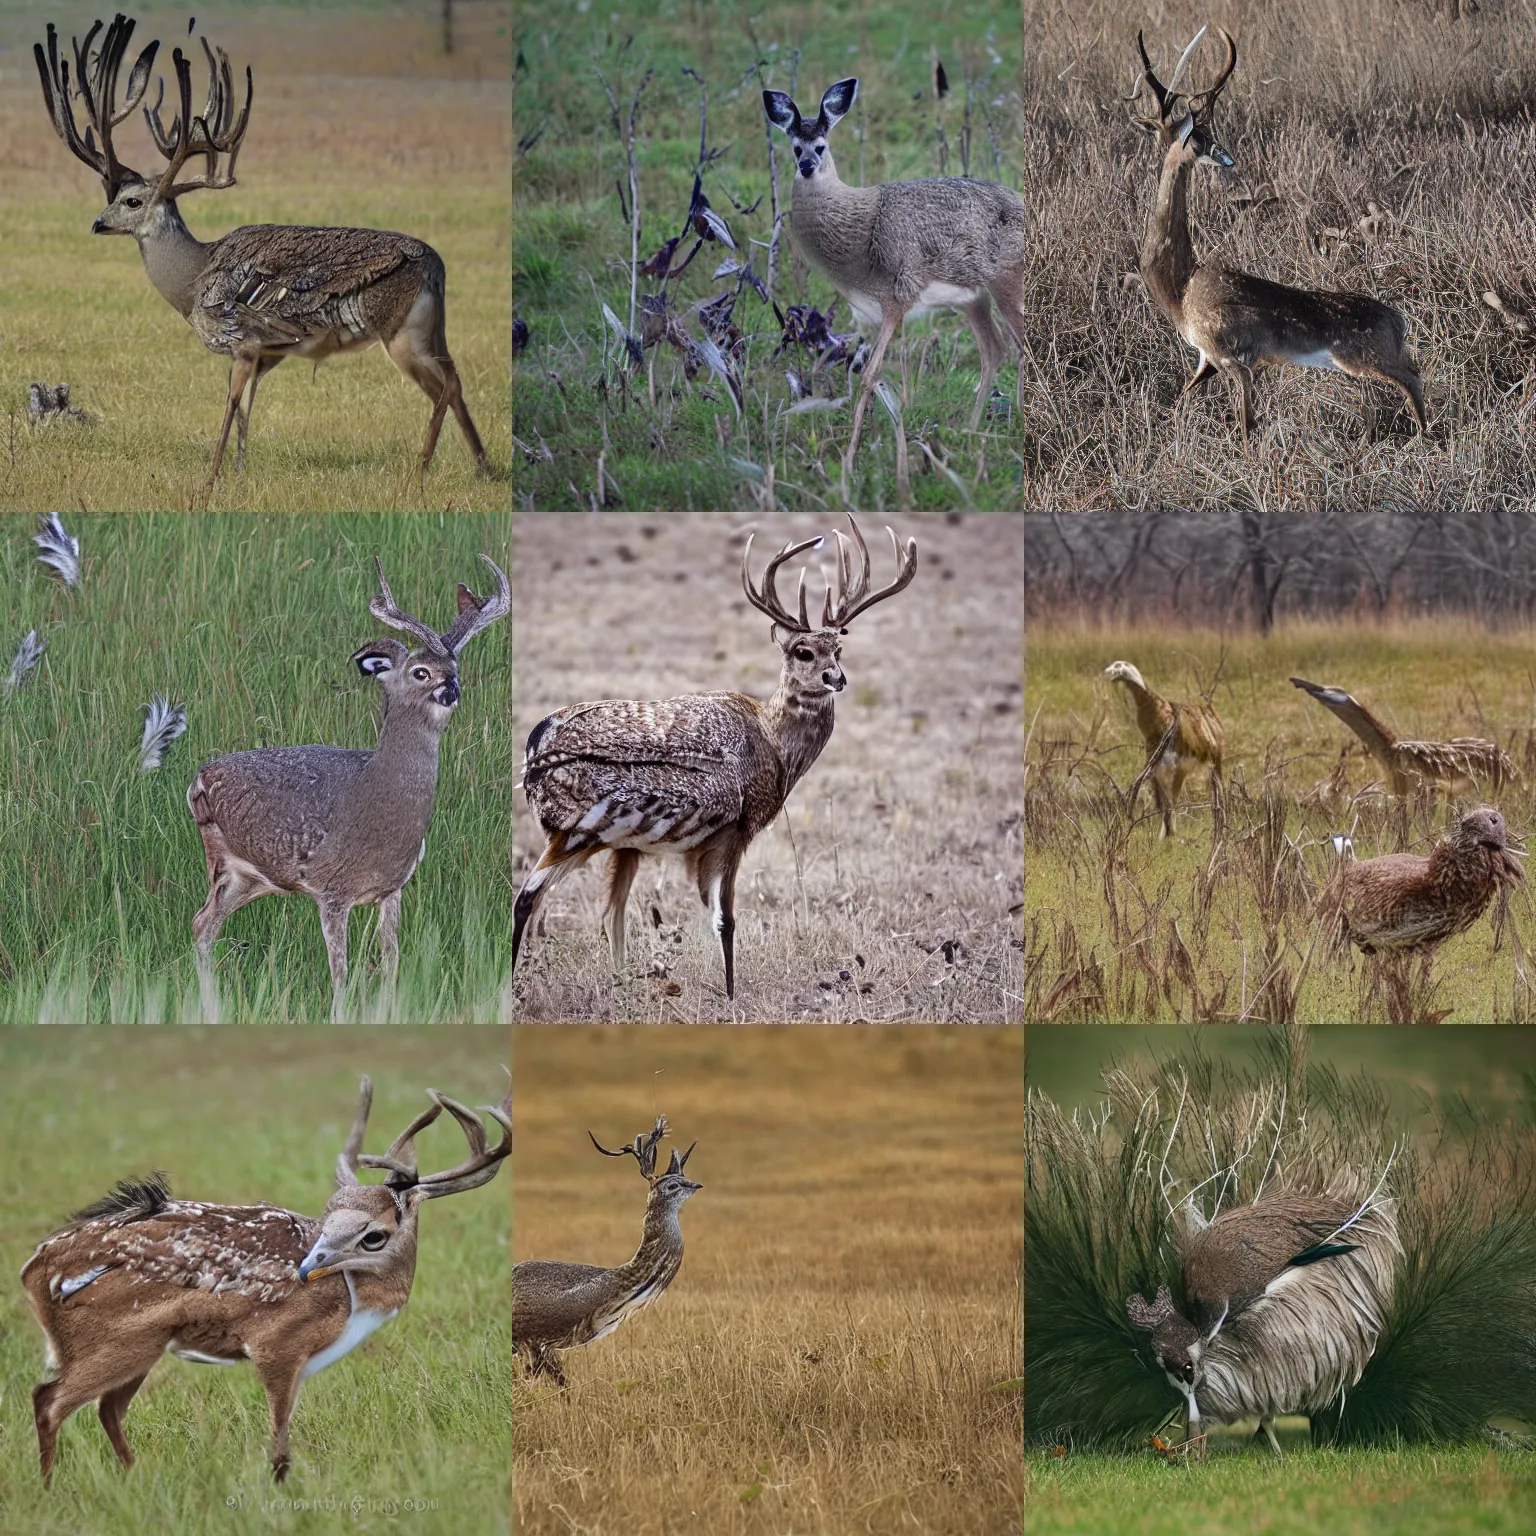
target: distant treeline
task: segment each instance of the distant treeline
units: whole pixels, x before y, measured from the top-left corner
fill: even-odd
[[[1379,513],[1272,513],[1241,507],[1215,514],[1165,511],[1025,515],[1027,617],[1037,621],[1074,614],[1138,618],[1173,617],[1187,623],[1252,623],[1266,633],[1278,618],[1447,613],[1507,624],[1536,617],[1536,508],[1493,507],[1480,513],[1412,508]]]

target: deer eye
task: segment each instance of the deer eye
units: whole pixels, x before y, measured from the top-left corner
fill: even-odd
[[[136,209],[142,207],[142,201],[137,198],[130,197],[123,199],[124,206],[131,209]]]
[[[796,660],[806,663],[814,661],[814,653],[808,648],[803,646],[794,648],[793,655]]]
[[[361,1247],[370,1251],[376,1251],[385,1246],[388,1240],[388,1235],[382,1230],[374,1229],[365,1233],[360,1242]]]
[[[419,666],[412,670],[412,675],[415,680],[420,681],[427,681],[431,675],[429,670],[425,667]]]

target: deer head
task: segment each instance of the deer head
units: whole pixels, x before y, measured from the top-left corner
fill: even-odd
[[[175,113],[168,129],[162,119],[166,85],[161,77],[153,106],[144,102],[159,45],[152,40],[139,54],[130,71],[124,104],[118,107],[118,80],[136,22],[118,13],[97,44],[103,24],[97,20],[82,41],[71,38],[74,67],[73,94],[69,60],[60,58],[58,33],[51,22],[47,27],[47,44],[33,45],[47,110],[60,139],[74,155],[99,175],[109,204],[92,225],[93,234],[127,234],[142,239],[179,196],[198,189],[220,189],[235,185],[235,165],[248,123],[253,96],[252,72],[247,66],[245,103],[236,115],[234,81],[227,54],[200,39],[209,74],[208,94],[201,114],[193,111],[191,61],[178,46],[172,53],[177,92]],[[114,130],[141,107],[153,141],[167,164],[154,177],[147,177],[118,159],[111,140]],[[72,94],[78,96],[87,119],[83,135],[76,122]],[[189,161],[203,161],[202,170],[184,175]]]
[[[479,1114],[436,1090],[427,1090],[432,1103],[397,1136],[384,1154],[361,1153],[372,1100],[372,1081],[362,1077],[355,1120],[336,1165],[337,1190],[322,1210],[320,1235],[298,1268],[299,1279],[307,1284],[332,1273],[383,1274],[403,1261],[414,1264],[416,1215],[422,1201],[468,1191],[489,1182],[511,1150],[511,1094],[498,1106],[483,1106]],[[469,1145],[469,1158],[452,1168],[429,1174],[419,1172],[413,1138],[446,1111],[459,1123]],[[503,1132],[497,1144],[489,1147],[480,1114],[488,1114]],[[361,1169],[385,1170],[386,1177],[380,1185],[363,1184]]]
[[[633,1143],[612,1151],[601,1145],[589,1130],[589,1138],[596,1149],[605,1156],[616,1157],[633,1156],[649,1186],[647,1211],[661,1209],[674,1212],[703,1186],[685,1177],[684,1168],[696,1145],[696,1141],[681,1155],[673,1147],[667,1171],[658,1176],[655,1172],[658,1148],[668,1129],[665,1117],[659,1115],[651,1132],[637,1134]]]
[[[762,94],[765,113],[770,123],[787,134],[800,178],[811,180],[824,165],[831,166],[827,137],[832,127],[851,110],[857,95],[858,81],[855,76],[834,83],[824,93],[817,118],[809,121],[803,118],[794,100],[784,91],[764,90]]]
[[[816,700],[843,690],[847,681],[840,664],[841,642],[853,617],[904,589],[914,578],[918,563],[915,539],[909,539],[904,554],[892,529],[888,528],[897,565],[897,577],[886,587],[869,592],[871,560],[857,523],[849,514],[852,539],[834,530],[838,567],[836,599],[829,582],[819,626],[811,623],[807,612],[804,568],[799,575],[797,614],[785,609],[775,588],[779,569],[789,558],[824,545],[823,536],[786,545],[766,566],[761,587],[753,587],[749,565],[754,534],[749,537],[742,558],[742,582],[748,601],[773,620],[771,636],[784,654],[782,685],[791,694]],[[858,556],[858,569],[854,569],[854,552]]]
[[[421,716],[436,734],[442,734],[459,699],[458,654],[471,638],[510,612],[510,588],[507,576],[488,555],[481,555],[499,583],[497,593],[482,600],[461,582],[457,588],[458,615],[448,631],[439,633],[397,606],[384,574],[381,561],[376,557],[380,591],[370,600],[370,614],[379,621],[411,635],[420,643],[414,650],[389,636],[373,641],[353,653],[351,659],[363,674],[379,680],[384,693],[386,719],[393,710]]]
[[[1183,1390],[1192,1390],[1199,1377],[1199,1364],[1203,1341],[1199,1331],[1176,1310],[1168,1285],[1162,1283],[1150,1305],[1140,1293],[1130,1296],[1126,1304],[1128,1318],[1134,1327],[1152,1333],[1153,1352],[1159,1366]]]
[[[1203,92],[1190,95],[1178,91],[1182,78],[1207,29],[1203,25],[1181,55],[1167,86],[1162,85],[1151,64],[1140,31],[1137,40],[1143,72],[1131,99],[1139,95],[1143,83],[1149,88],[1159,112],[1155,119],[1134,119],[1147,132],[1157,133],[1164,147],[1181,146],[1192,159],[1226,169],[1233,168],[1234,160],[1214,136],[1213,113],[1215,102],[1237,65],[1237,46],[1229,34],[1218,26],[1215,33],[1226,44],[1227,61],[1215,84]]]

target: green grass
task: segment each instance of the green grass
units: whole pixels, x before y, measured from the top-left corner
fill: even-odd
[[[1247,1447],[1244,1433],[1217,1437],[1206,1464],[1167,1463],[1151,1449],[1128,1456],[1034,1452],[1028,1456],[1025,1525],[1031,1536],[1068,1531],[1078,1536],[1273,1536],[1387,1536],[1445,1536],[1473,1532],[1496,1536],[1529,1531],[1536,1516],[1536,1456],[1527,1451],[1494,1452],[1481,1446],[1370,1451],[1314,1449],[1281,1426],[1286,1460],[1278,1462],[1267,1448]]]
[[[30,628],[49,642],[35,675],[14,695],[0,688],[0,1020],[171,1022],[197,1013],[189,922],[206,897],[205,852],[183,797],[198,766],[215,755],[259,746],[316,743],[369,748],[376,738],[376,688],[349,663],[350,652],[382,630],[367,612],[378,553],[400,604],[446,627],[456,580],[486,590],[481,550],[509,566],[506,516],[363,515],[281,519],[232,515],[146,514],[65,519],[83,547],[82,586],[70,592],[34,561],[31,519],[0,518],[1,669]],[[462,657],[462,701],[442,741],[437,804],[424,859],[404,890],[397,1017],[413,1022],[496,1018],[509,967],[510,625],[499,625],[469,644]],[[307,897],[264,897],[227,922],[217,950],[224,1016],[278,1022],[325,1019],[331,988],[316,907]],[[187,707],[188,729],[155,774],[137,772],[143,707],[156,691]],[[374,913],[364,908],[352,917],[353,1008],[377,1006],[365,974]]]
[[[499,1030],[346,1030],[321,1032],[167,1029],[134,1033],[81,1030],[0,1032],[0,1271],[7,1277],[0,1289],[0,1529],[42,1536],[157,1536],[166,1531],[292,1532],[319,1528],[475,1535],[505,1531],[510,1444],[509,1183],[505,1173],[486,1189],[426,1204],[422,1211],[420,1254],[410,1304],[375,1338],[307,1383],[292,1424],[293,1472],[276,1490],[267,1465],[268,1413],[258,1378],[249,1367],[216,1370],[169,1360],[157,1366],[124,1420],[138,1463],[124,1473],[89,1407],[64,1424],[52,1488],[45,1492],[38,1477],[30,1392],[42,1373],[42,1338],[16,1275],[39,1239],[121,1177],[161,1167],[179,1196],[243,1204],[261,1200],[315,1215],[333,1190],[331,1168],[355,1107],[358,1077],[366,1071],[376,1083],[368,1150],[379,1150],[424,1104],[429,1085],[475,1105],[501,1097],[507,1040]],[[449,1166],[463,1157],[464,1141],[452,1125],[424,1132],[419,1149],[423,1168]],[[320,1514],[273,1501],[363,1501],[356,1515]]]
[[[1026,766],[1027,961],[1025,1017],[1066,1021],[1247,1021],[1288,1011],[1308,1022],[1382,1022],[1387,1012],[1379,970],[1354,952],[1332,953],[1321,939],[1316,903],[1334,867],[1331,834],[1350,833],[1357,858],[1404,850],[1425,854],[1451,818],[1478,798],[1417,802],[1403,843],[1396,808],[1379,790],[1382,772],[1343,723],[1289,684],[1291,675],[1346,688],[1407,739],[1494,738],[1508,750],[1525,777],[1493,798],[1517,835],[1536,827],[1536,700],[1529,629],[1446,619],[1282,623],[1268,638],[1188,625],[1063,622],[1030,626],[1026,709],[1031,734]],[[1163,698],[1193,701],[1208,692],[1226,728],[1227,823],[1216,838],[1204,774],[1186,781],[1175,837],[1161,840],[1149,786],[1128,814],[1123,797],[1147,759],[1126,690],[1101,676],[1117,657],[1133,662]],[[1528,1022],[1536,1013],[1526,956],[1535,913],[1529,883],[1515,892],[1502,930],[1487,917],[1435,951],[1429,982],[1413,982],[1416,1019],[1445,1015],[1457,1022]],[[1192,960],[1181,978],[1175,937]]]
[[[245,3],[198,12],[199,28],[254,72],[255,100],[234,188],[190,194],[179,206],[193,235],[208,242],[241,225],[273,222],[402,230],[435,246],[447,268],[447,340],[496,474],[481,478],[451,417],[423,488],[414,475],[432,404],[376,347],[314,369],[292,361],[263,381],[254,411],[246,475],[237,479],[228,459],[211,504],[229,509],[500,508],[508,504],[509,105],[506,88],[507,8],[503,0],[465,5],[457,10],[460,47],[450,59],[441,53],[436,7],[264,7]],[[89,227],[103,204],[100,181],[58,142],[45,114],[30,50],[48,18],[37,8],[0,15],[0,260],[0,508],[184,508],[201,503],[224,408],[227,360],[210,352],[150,284],[132,240],[92,237]],[[27,385],[66,380],[95,425],[27,427]],[[185,31],[186,13],[150,9],[134,40],[161,37],[161,68]],[[116,135],[123,158],[148,174],[159,163],[136,119]],[[79,10],[54,16],[66,37],[91,17]],[[205,88],[198,58],[193,89]]]
[[[636,120],[643,262],[683,226],[699,149],[699,91],[687,65],[709,81],[709,144],[724,152],[704,171],[703,190],[765,281],[773,216],[761,88],[787,88],[808,111],[836,78],[858,74],[860,98],[831,141],[842,178],[856,184],[961,172],[967,73],[971,81],[969,174],[1015,185],[1019,13],[1001,0],[949,9],[910,3],[745,4],[668,1],[524,15],[515,34],[514,123],[519,141],[544,132],[514,165],[514,297],[531,339],[515,368],[514,401],[514,493],[527,509],[584,508],[604,498],[596,482],[601,452],[609,503],[632,508],[719,508],[767,505],[764,480],[771,463],[777,504],[801,510],[840,504],[838,461],[849,431],[850,409],[792,416],[785,367],[806,371],[804,356],[772,357],[780,333],[771,308],[744,290],[732,317],[746,336],[740,366],[747,406],[738,421],[728,392],[706,371],[689,383],[677,352],[662,345],[646,356],[655,378],[627,373],[601,305],[628,319],[630,230],[614,181],[628,182],[627,153],[596,70],[613,86],[624,116],[647,68],[655,68]],[[1019,500],[1022,461],[1005,425],[966,432],[979,368],[974,341],[959,315],[914,320],[887,355],[884,377],[904,403],[916,507],[1010,506]],[[896,503],[893,425],[879,401],[872,399],[850,494],[860,506]],[[808,301],[824,310],[836,292],[793,253],[785,224],[775,297],[781,308]],[[676,311],[683,315],[729,288],[710,277],[728,251],[711,242],[668,288]],[[952,90],[937,104],[931,88],[930,40],[938,40]],[[793,168],[783,136],[775,134],[781,208],[787,216]],[[949,464],[954,479],[929,471],[918,438]],[[847,303],[839,300],[834,330],[854,330]],[[659,281],[641,278],[639,295],[660,291]],[[821,395],[848,395],[847,377],[841,381]],[[685,327],[696,340],[704,333],[691,315]],[[997,382],[1011,394],[1011,363]]]

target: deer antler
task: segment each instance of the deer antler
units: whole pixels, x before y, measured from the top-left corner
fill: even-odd
[[[375,556],[375,562],[381,590],[370,600],[369,609],[372,616],[380,622],[410,634],[420,641],[428,650],[440,655],[452,654],[445,649],[443,638],[434,630],[412,615],[399,608],[384,575],[381,558]]]
[[[822,628],[843,628],[858,614],[904,589],[914,578],[917,567],[917,547],[914,539],[909,538],[904,556],[893,529],[887,526],[897,564],[897,577],[890,585],[868,594],[871,565],[869,552],[855,520],[850,513],[849,520],[861,563],[857,575],[852,571],[848,539],[838,530],[836,534],[839,574],[838,598],[835,604],[829,589],[824,604]]]
[[[506,616],[510,610],[510,588],[507,575],[488,555],[481,553],[480,557],[491,569],[498,581],[498,591],[482,600],[460,582],[458,588],[459,614],[449,630],[441,635],[441,644],[451,655],[456,655],[470,639],[493,623]]]
[[[249,65],[246,70],[247,96],[239,117],[235,119],[233,79],[228,58],[222,47],[215,52],[204,38],[200,38],[210,75],[209,93],[202,114],[194,116],[192,109],[190,61],[178,46],[172,54],[178,87],[179,110],[167,132],[159,116],[165,93],[162,77],[154,106],[145,108],[145,117],[157,148],[168,163],[157,184],[158,195],[169,200],[196,189],[223,189],[235,184],[235,164],[248,123],[253,97],[253,81]],[[207,169],[200,175],[180,183],[176,179],[188,158],[205,157]],[[221,170],[219,159],[228,156]]]
[[[793,632],[808,633],[814,629],[807,616],[805,593],[805,571],[801,571],[798,592],[798,617],[791,615],[783,606],[778,597],[776,586],[777,572],[785,561],[822,543],[821,536],[796,543],[789,543],[767,564],[760,590],[753,587],[749,571],[749,562],[755,530],[748,538],[743,554],[741,572],[743,586],[749,601],[778,625]]]
[[[59,59],[58,33],[51,22],[46,28],[47,48],[37,43],[33,49],[48,113],[61,140],[72,153],[100,176],[109,202],[115,199],[122,185],[140,174],[116,159],[111,134],[138,107],[146,91],[159,43],[152,40],[137,58],[130,73],[126,105],[116,109],[117,79],[136,23],[120,14],[115,16],[93,58],[91,49],[103,23],[96,21],[82,42],[72,38],[76,93],[84,105],[88,125],[82,138],[75,122],[71,99],[69,61]]]
[[[1168,1284],[1159,1285],[1154,1301],[1149,1305],[1141,1294],[1137,1293],[1128,1298],[1126,1304],[1127,1314],[1134,1327],[1152,1331],[1175,1311]]]
[[[596,1149],[604,1155],[612,1157],[634,1156],[644,1177],[649,1181],[653,1179],[658,1146],[668,1130],[664,1115],[657,1118],[654,1128],[649,1134],[638,1133],[633,1143],[616,1150],[607,1149],[597,1142],[595,1136],[589,1131],[589,1138]],[[672,1155],[674,1160],[677,1156],[675,1148]]]
[[[361,1153],[372,1099],[372,1083],[366,1075],[361,1080],[358,1111],[343,1150],[338,1156],[336,1174],[338,1187],[360,1185],[359,1169],[387,1170],[386,1186],[399,1191],[415,1190],[420,1198],[434,1198],[478,1187],[492,1179],[501,1160],[510,1154],[512,1133],[510,1091],[499,1106],[482,1106],[480,1113],[488,1115],[501,1127],[503,1133],[496,1147],[489,1147],[479,1114],[435,1089],[426,1090],[433,1104],[415,1117],[382,1155]],[[457,1120],[469,1143],[470,1158],[453,1168],[425,1175],[418,1173],[414,1136],[436,1120],[445,1108]]]

